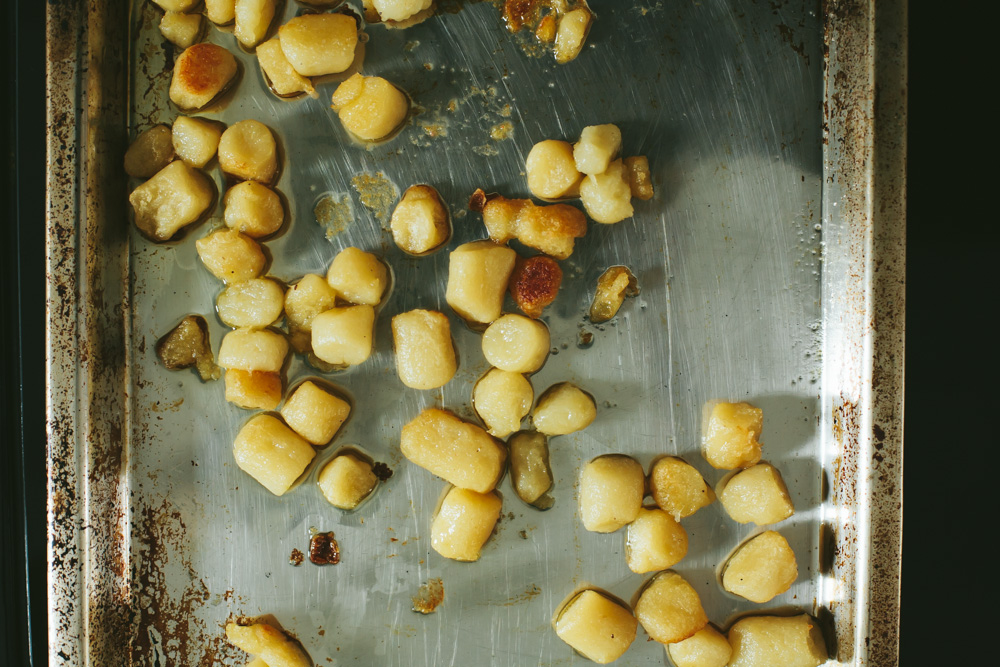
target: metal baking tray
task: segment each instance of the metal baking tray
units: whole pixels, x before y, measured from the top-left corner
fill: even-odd
[[[799,608],[820,618],[837,665],[896,665],[901,533],[906,2],[739,0],[593,2],[597,20],[578,60],[560,67],[506,32],[494,3],[440,0],[438,16],[404,31],[369,25],[363,71],[390,79],[411,94],[419,112],[392,141],[368,148],[349,140],[328,105],[335,81],[321,83],[319,99],[280,100],[267,91],[253,57],[236,47],[232,34],[212,28],[207,38],[230,47],[242,64],[242,78],[231,99],[205,116],[229,122],[255,117],[275,130],[284,156],[279,188],[293,219],[285,234],[270,243],[271,274],[286,281],[325,269],[337,250],[350,244],[377,251],[393,268],[394,286],[379,315],[374,357],[350,372],[321,375],[347,390],[356,406],[345,431],[316,458],[323,463],[340,444],[356,443],[395,471],[376,497],[352,514],[330,508],[315,488],[316,467],[297,489],[277,499],[236,468],[229,448],[248,413],[224,402],[222,385],[162,369],[153,343],[187,312],[207,315],[216,349],[224,329],[212,314],[219,283],[198,264],[192,243],[215,225],[204,223],[177,243],[156,246],[140,236],[128,220],[122,154],[134,132],[177,115],[166,99],[172,55],[157,32],[158,11],[148,1],[48,2],[47,305],[49,662],[54,665],[238,665],[245,658],[223,640],[223,624],[233,616],[271,614],[303,643],[317,665],[557,665],[587,663],[556,638],[549,621],[558,603],[577,586],[593,583],[628,601],[646,578],[627,571],[622,535],[585,532],[576,513],[575,478],[582,463],[601,453],[625,452],[646,465],[659,454],[682,454],[714,483],[721,477],[698,456],[702,403],[711,399],[749,400],[763,408],[765,456],[786,475],[798,513],[778,527],[797,552],[801,577],[789,592],[761,607],[724,594],[716,582],[718,565],[752,529],[728,520],[717,502],[685,521],[692,550],[676,568],[694,585],[715,624],[759,608]],[[504,516],[478,563],[447,562],[429,548],[429,522],[443,483],[399,456],[399,427],[426,405],[443,404],[468,417],[471,385],[486,368],[475,333],[453,319],[461,371],[441,392],[405,390],[393,373],[390,315],[414,307],[442,309],[448,253],[408,259],[390,242],[385,218],[362,202],[351,178],[380,174],[399,191],[418,181],[436,185],[452,209],[455,244],[485,236],[481,221],[465,204],[475,187],[525,197],[524,156],[542,138],[575,138],[584,125],[608,122],[622,127],[625,153],[648,155],[658,194],[618,226],[593,225],[565,266],[564,288],[546,316],[554,346],[544,369],[532,378],[536,394],[555,382],[572,379],[597,397],[599,419],[582,433],[552,440],[555,506],[544,513],[522,504],[503,481]],[[596,277],[613,263],[629,265],[642,289],[607,325],[594,326],[584,318]],[[344,557],[337,566],[289,565],[292,549],[306,550],[311,528],[335,532]],[[327,234],[312,211],[330,193],[351,203],[351,222]],[[411,612],[411,596],[432,576],[444,580],[445,602],[430,616]],[[641,632],[620,665],[664,665],[664,649]],[[318,374],[296,357],[286,381]],[[514,130],[498,141],[490,129],[509,119]],[[581,329],[594,333],[592,346],[577,346]],[[303,8],[287,1],[285,18]]]

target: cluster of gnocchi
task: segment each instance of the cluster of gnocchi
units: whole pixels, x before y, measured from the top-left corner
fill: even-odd
[[[579,510],[585,529],[609,534],[627,525],[625,542],[626,564],[635,573],[659,572],[639,590],[633,614],[625,604],[594,588],[574,594],[558,611],[554,623],[558,635],[580,653],[601,664],[615,660],[628,649],[640,624],[652,639],[664,644],[675,667],[768,667],[775,664],[793,664],[814,667],[827,660],[824,641],[813,619],[806,615],[791,618],[766,616],[744,618],[733,625],[725,637],[710,624],[695,590],[678,574],[669,569],[685,558],[689,537],[679,521],[718,499],[729,516],[740,523],[772,524],[788,518],[795,510],[780,474],[770,464],[760,463],[762,411],[746,403],[715,403],[706,406],[708,417],[701,453],[714,468],[739,468],[725,477],[714,492],[695,467],[676,456],[657,459],[646,476],[638,462],[622,454],[604,455],[589,462],[580,473]],[[789,589],[798,576],[795,555],[784,536],[770,529],[747,540],[736,549],[723,566],[721,579],[724,590],[756,603],[765,603]],[[642,505],[647,492],[652,496],[656,506]]]
[[[643,156],[619,158],[622,140],[620,129],[612,123],[585,127],[575,145],[559,140],[546,140],[535,144],[526,159],[525,166],[529,190],[537,197],[547,200],[554,200],[579,197],[589,217],[599,223],[614,224],[632,216],[634,211],[631,201],[633,197],[643,200],[652,199],[653,191],[648,159]]]
[[[524,29],[530,29],[539,45],[551,46],[557,64],[565,64],[575,59],[581,52],[594,19],[586,0],[575,2],[567,0],[504,0],[502,11],[502,16],[510,32],[517,33]]]

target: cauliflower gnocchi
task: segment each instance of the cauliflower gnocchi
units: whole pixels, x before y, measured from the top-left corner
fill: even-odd
[[[451,380],[457,369],[457,361],[448,318],[440,312],[417,309],[396,315],[392,319],[392,327],[397,373],[403,384],[409,387],[423,390],[441,387]]]
[[[477,190],[470,200],[470,208],[481,212],[490,237],[494,242],[504,244],[514,238],[523,244],[536,249],[557,259],[566,259],[572,254],[576,238],[585,236],[587,229],[585,216],[576,208],[567,204],[557,204],[538,206],[526,199],[507,199],[499,195],[488,198],[482,190]]]
[[[217,311],[221,320],[228,326],[235,328],[263,328],[271,325],[280,318],[283,310],[284,293],[281,286],[273,280],[265,278],[256,278],[228,286],[221,292],[216,302]]]
[[[577,195],[582,176],[575,163],[573,146],[567,142],[556,140],[545,140],[534,144],[526,159],[525,166],[528,188],[534,196],[544,199],[558,199]]]
[[[702,440],[702,451],[704,459],[714,467],[720,469],[746,468],[757,463],[761,457],[761,444],[758,439],[762,429],[762,410],[747,403],[736,403],[718,402],[706,404],[706,410],[710,412]]]
[[[616,531],[635,520],[640,513],[644,491],[644,477],[641,465],[630,457],[618,454],[601,456],[594,459],[585,465],[580,475],[579,492],[580,515],[585,528],[593,532],[608,533]]]
[[[262,71],[272,91],[280,97],[290,97],[305,93],[311,96],[316,97],[315,89],[310,79],[299,74],[288,60],[283,51],[278,36],[258,45],[256,49],[256,55]]]
[[[555,37],[555,47],[554,51],[556,62],[560,64],[565,64],[576,58],[582,50],[584,44],[592,22],[592,13],[585,7],[579,7],[568,12],[559,19]]]
[[[374,76],[366,76],[356,73],[338,86],[332,97],[332,109],[336,112],[344,128],[354,136],[365,141],[376,141],[385,138],[402,125],[409,112],[409,98],[397,87],[383,78]]]
[[[235,623],[228,623],[226,627],[226,636],[231,643],[242,650],[258,657],[249,664],[253,667],[309,667],[312,663],[299,646],[284,633],[270,625],[263,623],[242,626]]]
[[[258,181],[262,183],[270,183],[274,180],[278,167],[276,142],[270,129],[258,121],[249,119],[235,123],[225,130],[220,138],[218,149],[219,164],[223,171],[239,179]]]
[[[676,667],[726,667],[732,654],[732,650],[726,637],[709,624],[687,639],[666,646],[667,654]]]
[[[599,664],[605,664],[615,661],[623,655],[634,641],[637,629],[637,620],[628,608],[592,588],[579,593],[560,609],[554,624],[557,636],[585,657]]]
[[[502,506],[501,498],[493,491],[483,493],[454,486],[446,495],[431,525],[431,547],[445,558],[462,561],[475,561],[479,559],[483,546],[490,536],[499,517]]]
[[[482,340],[482,348],[484,356],[491,365],[505,371],[516,373],[533,373],[541,368],[549,352],[550,342],[549,330],[545,324],[517,314],[507,314],[497,319],[485,330]]]
[[[583,429],[590,425],[596,417],[596,405],[592,396],[570,383],[561,383],[549,388],[539,399],[533,412],[532,421],[537,430],[548,435],[566,435]]]
[[[262,41],[266,35],[273,19],[275,12],[275,0],[236,0],[234,11],[235,26],[234,35],[241,45],[248,48],[252,48]]]
[[[725,565],[722,576],[723,588],[729,592],[757,603],[764,603],[787,591],[797,579],[798,571],[794,553],[787,541],[781,534],[775,531],[766,531],[744,542],[729,559]]]
[[[234,455],[238,467],[255,479],[276,496],[280,496],[287,492],[302,475],[316,454],[314,448],[276,417],[266,414],[260,414],[251,418],[238,433],[234,445]]]
[[[651,468],[648,481],[651,495],[658,506],[678,520],[691,515],[700,509],[714,502],[716,495],[695,467],[677,457],[668,456],[658,460]]]
[[[205,175],[180,161],[173,161],[132,192],[129,198],[134,214],[134,221],[139,230],[154,241],[166,241],[171,239],[183,228],[199,220],[210,207],[215,197],[214,186]]]
[[[375,490],[378,482],[370,463],[351,453],[342,453],[333,458],[321,471],[317,482],[324,496],[331,505],[344,510],[353,510]]]
[[[171,136],[171,129],[165,125],[160,124],[152,127],[139,134],[126,151],[124,159],[124,167],[127,174],[133,177],[147,179],[159,172],[169,164],[174,158],[175,153]]]
[[[315,382],[308,380],[298,385],[291,393],[282,407],[280,413],[285,422],[300,436],[315,446],[321,446],[330,442],[351,414],[351,404],[334,393],[325,389]]]
[[[334,308],[336,304],[336,293],[324,278],[316,274],[306,274],[295,284],[289,287],[285,294],[284,309],[289,328],[290,342],[298,352],[312,352],[311,333],[311,324],[316,315]]]
[[[386,21],[403,21],[431,7],[433,0],[371,0],[372,3],[380,18]]]
[[[630,189],[632,197],[642,200],[648,200],[652,198],[654,193],[648,159],[644,156],[627,157],[624,161],[624,167],[627,174]]]
[[[271,235],[279,230],[284,222],[284,207],[280,198],[273,190],[255,181],[243,181],[230,188],[226,193],[224,199],[224,219],[226,226],[254,238],[259,238]]]
[[[224,25],[233,22],[235,18],[235,12],[236,0],[204,0],[206,15],[210,21],[218,25]]]
[[[236,329],[228,333],[223,337],[219,352],[218,363],[222,368],[277,373],[282,369],[288,349],[288,345],[283,335],[270,330]]]
[[[327,274],[327,280],[338,296],[353,304],[375,306],[379,304],[388,286],[389,276],[387,266],[374,255],[353,247],[348,247],[341,251],[333,260]]]
[[[391,216],[390,226],[394,241],[399,248],[408,254],[421,255],[428,253],[446,243],[452,235],[448,211],[437,191],[429,185],[413,185],[406,190]]]
[[[234,368],[225,371],[225,399],[239,407],[250,410],[273,410],[280,404],[282,392],[282,382],[279,373],[260,371],[247,371]]]
[[[278,35],[281,48],[286,58],[296,72],[305,77],[321,76],[343,72],[349,68],[355,59],[355,52],[358,42],[358,26],[354,18],[345,14],[335,13],[331,14],[304,14],[293,18],[279,28]]]
[[[513,269],[516,253],[511,249],[486,240],[462,244],[449,254],[449,272],[445,298],[448,303],[460,316],[474,324],[489,324],[500,316],[509,277]]]
[[[768,463],[760,463],[744,470],[728,475],[720,481],[716,491],[720,501],[730,518],[739,523],[747,523],[752,522],[758,525],[776,523],[790,517],[795,511],[787,488],[778,470]]]
[[[202,168],[215,157],[223,130],[220,124],[209,120],[180,115],[175,119],[171,129],[171,137],[173,149],[177,156],[190,166]]]
[[[612,123],[585,127],[581,132],[579,140],[573,147],[573,156],[575,167],[579,173],[589,175],[598,175],[606,172],[621,148],[622,138],[620,129]]]
[[[639,622],[651,638],[663,644],[670,644],[688,639],[707,625],[708,620],[697,593],[685,579],[673,571],[665,571],[655,576],[641,592],[635,605],[635,611]]]
[[[804,614],[791,617],[763,616],[753,616],[740,619],[729,629],[728,638],[733,654],[727,667],[817,667],[827,661],[828,655],[824,639],[816,621],[810,616]]]
[[[614,224],[632,216],[634,211],[631,201],[631,190],[621,159],[611,163],[604,173],[587,175],[580,184],[580,198],[587,213],[594,221],[605,224]]]
[[[403,455],[413,463],[458,487],[486,493],[494,488],[503,471],[506,459],[506,451],[502,444],[477,425],[465,422],[449,412],[436,408],[428,408],[402,428],[400,445]]]
[[[680,562],[688,552],[688,536],[683,527],[669,514],[660,509],[641,508],[637,516],[628,526],[626,540],[626,562],[630,570],[636,573],[643,573],[667,569]]]
[[[216,277],[230,284],[240,282],[254,278],[262,273],[266,263],[266,259],[259,244],[249,237],[234,230],[224,229],[213,232],[208,236],[196,241],[197,254],[207,269]]]
[[[202,43],[195,44],[186,49],[176,58],[169,90],[169,99],[180,108],[186,110],[195,110],[205,107],[228,89],[235,80],[238,73],[238,67],[234,56],[223,47],[210,43]]]
[[[523,418],[529,413],[533,400],[533,391],[530,383],[523,375],[502,370],[498,368],[491,368],[476,384],[473,391],[473,403],[475,411],[486,426],[489,433],[497,438],[503,438],[519,429]]]
[[[313,352],[320,360],[337,367],[343,367],[361,364],[368,359],[371,354],[373,345],[375,313],[371,305],[354,305],[350,306],[333,308],[314,317],[311,323],[311,340]]]
[[[167,11],[159,23],[159,29],[163,37],[180,49],[188,48],[197,42],[203,27],[202,15],[196,14],[187,14],[180,12]]]

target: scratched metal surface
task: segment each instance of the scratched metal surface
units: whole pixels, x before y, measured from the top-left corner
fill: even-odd
[[[624,563],[624,534],[589,534],[577,517],[575,483],[581,465],[596,455],[621,451],[647,465],[660,454],[681,454],[715,484],[722,476],[698,455],[702,404],[716,398],[750,401],[764,409],[765,458],[783,471],[797,514],[777,527],[797,553],[800,577],[790,591],[762,607],[726,594],[717,583],[717,570],[734,547],[757,530],[729,521],[718,502],[684,521],[692,548],[676,569],[695,586],[712,621],[723,628],[739,613],[792,606],[821,617],[839,664],[865,664],[853,624],[830,623],[830,608],[854,615],[853,581],[832,564],[829,545],[841,522],[852,523],[857,508],[829,489],[840,468],[842,398],[865,382],[857,345],[865,336],[842,323],[856,292],[847,275],[824,273],[825,237],[849,237],[851,226],[832,206],[849,195],[823,183],[839,156],[824,154],[825,42],[831,31],[818,3],[707,0],[699,3],[592,3],[598,17],[581,57],[565,67],[529,53],[505,31],[492,3],[450,4],[431,20],[401,32],[369,25],[362,72],[386,77],[410,93],[418,112],[392,141],[367,149],[349,139],[328,106],[336,80],[319,84],[319,99],[279,100],[267,90],[253,56],[238,49],[231,33],[210,27],[207,39],[228,47],[242,63],[242,78],[227,103],[201,115],[229,123],[253,117],[273,128],[284,154],[278,189],[287,200],[292,224],[269,243],[270,275],[290,283],[307,272],[323,273],[338,250],[351,245],[375,251],[393,268],[393,288],[379,310],[373,358],[348,372],[323,374],[294,357],[285,386],[312,375],[327,378],[353,397],[355,412],[334,443],[321,450],[301,486],[277,499],[234,466],[230,443],[250,413],[224,402],[222,382],[202,384],[192,372],[166,372],[155,359],[154,342],[188,312],[208,316],[215,350],[226,329],[213,313],[220,285],[198,262],[193,241],[215,229],[221,212],[174,244],[154,245],[131,229],[124,328],[127,408],[122,419],[127,437],[114,491],[91,497],[93,508],[118,507],[114,561],[128,639],[101,629],[92,610],[71,627],[90,642],[76,654],[73,639],[56,633],[69,649],[59,664],[242,665],[245,657],[222,640],[222,625],[233,616],[271,614],[306,647],[316,664],[442,665],[587,664],[556,637],[549,624],[560,601],[580,585],[596,585],[628,601],[647,578],[631,573]],[[480,218],[464,206],[474,188],[527,197],[522,164],[532,144],[547,137],[574,140],[583,126],[607,121],[622,127],[625,155],[648,155],[656,189],[654,200],[636,203],[635,217],[614,226],[593,225],[563,266],[566,276],[558,300],[545,314],[554,346],[545,367],[531,378],[536,395],[555,382],[572,380],[596,396],[599,419],[582,433],[551,439],[555,507],[542,513],[522,503],[503,480],[504,517],[476,564],[449,562],[430,549],[429,520],[445,483],[400,457],[399,427],[428,405],[444,405],[471,419],[471,386],[487,369],[476,334],[455,318],[443,300],[448,252],[414,260],[394,248],[383,217],[363,204],[350,179],[380,173],[400,192],[413,183],[433,183],[450,206],[455,232],[449,247],[486,236]],[[448,312],[460,358],[460,372],[442,391],[421,392],[403,387],[394,373],[390,316],[418,306]],[[167,100],[171,57],[157,31],[158,9],[139,0],[129,14],[128,136],[178,115]],[[357,512],[343,513],[326,504],[314,482],[319,468],[344,444],[359,445],[395,473]],[[643,290],[609,323],[595,327],[585,319],[596,278],[611,264],[628,264]],[[290,566],[291,550],[307,550],[310,529],[335,532],[344,558],[336,567]],[[317,201],[330,194],[350,201],[353,221],[328,238],[312,212]],[[411,596],[433,576],[444,580],[445,602],[428,617],[411,612]],[[663,665],[665,651],[641,633],[619,665]],[[832,252],[840,273],[857,248],[839,245]],[[505,140],[491,139],[491,128],[509,119],[514,129]],[[823,360],[824,345],[844,355],[839,366]],[[593,346],[577,346],[581,330],[594,333]],[[87,572],[80,589],[94,592],[94,574]],[[829,326],[848,341],[823,341]],[[210,173],[222,190],[225,183],[213,162]],[[285,19],[302,9],[288,1]],[[98,611],[114,602],[90,601]]]

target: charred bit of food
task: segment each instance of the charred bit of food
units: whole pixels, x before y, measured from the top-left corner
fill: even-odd
[[[539,255],[528,258],[517,257],[508,286],[510,293],[520,310],[533,319],[539,318],[545,308],[555,300],[561,285],[562,271],[557,262],[549,256]]]
[[[640,293],[636,278],[628,268],[623,266],[613,266],[606,270],[599,278],[594,298],[589,313],[590,322],[599,323],[612,319],[617,313],[626,297],[635,297]]]
[[[316,565],[337,565],[340,561],[340,549],[333,532],[327,532],[314,534],[310,540],[309,557],[311,562]]]

